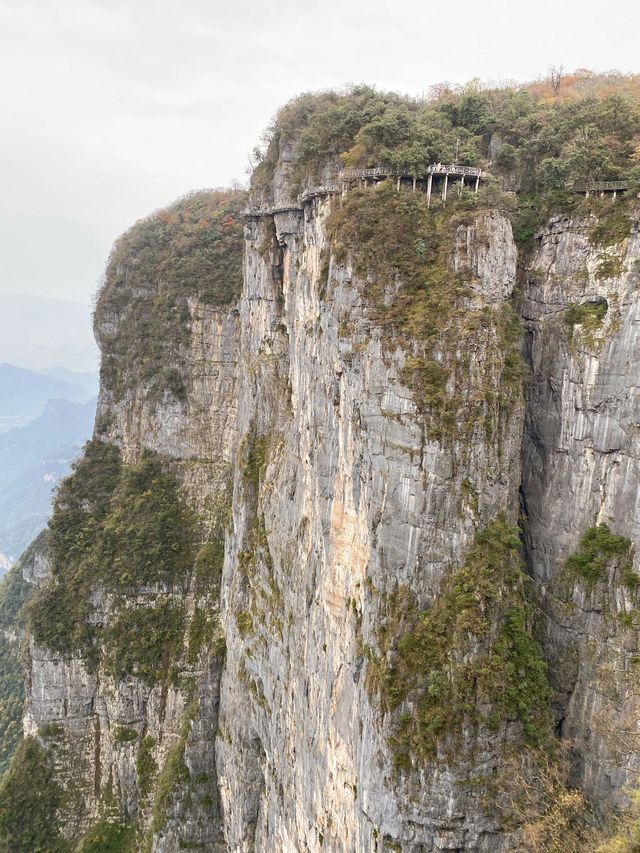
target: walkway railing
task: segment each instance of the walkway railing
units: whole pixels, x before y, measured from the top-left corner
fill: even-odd
[[[579,192],[599,192],[623,190],[629,189],[631,186],[631,182],[623,180],[619,181],[610,181],[594,182],[578,184],[574,185],[574,191]]]
[[[454,164],[436,164],[434,165],[430,165],[427,169],[427,174],[441,174],[465,176],[478,177],[484,177],[485,173],[479,168]]]
[[[375,168],[359,169],[345,169],[340,172],[339,178],[343,180],[382,177],[390,176],[404,178],[423,177],[401,169],[380,166]],[[485,177],[485,173],[480,168],[455,164],[443,164],[439,163],[429,165],[423,174],[480,177]]]
[[[446,202],[449,177],[460,177],[459,187],[463,186],[465,177],[475,178],[475,191],[477,192],[480,179],[484,179],[487,175],[480,168],[455,164],[444,164],[438,163],[429,165],[424,173],[419,176],[388,166],[356,169],[345,169],[341,171],[325,184],[309,187],[298,196],[296,205],[266,209],[246,209],[243,214],[248,218],[258,218],[262,216],[303,210],[303,205],[314,197],[345,193],[348,189],[349,181],[360,180],[395,178],[399,190],[402,181],[411,180],[415,192],[417,181],[425,183],[429,204],[431,199],[433,179],[437,176],[444,177],[442,199]]]
[[[374,177],[384,177],[398,174],[395,170],[385,167],[374,167],[376,168],[350,169],[342,170],[339,174],[339,178],[345,180]]]

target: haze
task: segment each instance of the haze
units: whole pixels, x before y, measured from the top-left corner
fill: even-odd
[[[299,91],[363,81],[417,95],[440,81],[463,82],[471,78],[527,80],[544,74],[552,64],[606,70],[637,71],[637,34],[640,29],[640,7],[635,0],[608,3],[576,2],[515,3],[499,0],[451,4],[366,2],[357,5],[327,0],[323,3],[277,2],[129,2],[1,0],[0,9],[0,46],[4,128],[0,140],[3,175],[0,203],[2,268],[0,291],[34,294],[88,304],[96,289],[113,239],[136,219],[193,188],[221,185],[246,177],[248,155],[277,108]]]

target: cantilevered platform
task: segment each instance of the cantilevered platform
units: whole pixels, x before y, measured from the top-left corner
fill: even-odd
[[[573,188],[575,192],[584,193],[585,197],[589,197],[591,193],[603,196],[609,193],[613,194],[614,199],[618,193],[631,189],[631,182],[622,180],[624,181],[607,181],[576,184]]]
[[[480,181],[488,176],[480,168],[455,164],[446,164],[438,163],[429,165],[423,174],[417,175],[382,166],[368,169],[353,169],[343,170],[338,176],[343,190],[354,183],[360,183],[365,185],[389,179],[394,179],[398,190],[404,185],[410,185],[413,191],[420,190],[426,191],[429,204],[436,187],[444,202],[446,201],[450,184],[454,182],[458,184],[458,191],[464,187],[467,180],[477,193]]]
[[[261,216],[300,211],[304,210],[304,205],[316,197],[333,195],[340,193],[343,197],[352,186],[364,185],[373,185],[389,179],[394,179],[398,191],[404,186],[411,188],[413,192],[418,191],[426,191],[429,205],[433,194],[437,192],[445,202],[451,185],[455,182],[460,192],[467,181],[477,194],[480,182],[487,177],[487,173],[476,167],[437,163],[428,166],[424,173],[416,175],[389,167],[381,166],[370,168],[342,170],[325,184],[309,187],[297,197],[297,205],[267,209],[246,209],[244,215],[248,218],[260,218]]]

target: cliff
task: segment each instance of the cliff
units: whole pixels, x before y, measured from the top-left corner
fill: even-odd
[[[12,807],[31,802],[23,779],[43,780],[30,849],[46,834],[48,850],[465,851],[595,849],[595,836],[609,816],[628,806],[627,788],[638,776],[636,506],[638,450],[636,360],[640,238],[635,205],[602,203],[546,221],[526,248],[513,240],[513,198],[492,191],[428,208],[424,195],[389,186],[351,188],[343,197],[306,193],[335,167],[327,157],[311,182],[299,165],[305,136],[280,134],[255,177],[249,209],[263,211],[242,220],[242,194],[198,193],[134,226],[114,248],[94,319],[102,356],[101,390],[94,438],[57,497],[46,559],[32,566],[25,738],[0,793],[8,817],[0,820],[8,850],[28,849]]]

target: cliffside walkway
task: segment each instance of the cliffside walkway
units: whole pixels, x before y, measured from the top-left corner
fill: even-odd
[[[612,193],[615,199],[618,192],[622,192],[631,189],[631,182],[622,180],[623,181],[608,181],[584,183],[575,185],[574,192],[584,193],[585,197],[589,197],[590,193],[596,193],[602,196],[608,193]]]
[[[339,177],[343,190],[355,181],[364,184],[374,183],[391,178],[396,179],[396,187],[399,191],[402,185],[410,184],[414,192],[418,189],[426,191],[429,205],[436,185],[443,201],[446,201],[450,183],[454,181],[458,183],[458,190],[462,191],[468,178],[474,189],[478,193],[479,184],[482,179],[486,178],[486,174],[480,168],[455,164],[446,164],[439,163],[430,165],[422,175],[416,175],[390,168],[382,167],[367,169],[359,169],[343,170]]]
[[[303,210],[306,203],[317,197],[333,195],[340,193],[343,197],[352,186],[374,185],[390,178],[395,180],[398,192],[403,186],[411,187],[412,191],[426,191],[429,205],[436,190],[445,203],[451,186],[455,182],[458,186],[458,193],[463,189],[467,180],[477,194],[480,182],[487,177],[487,173],[479,168],[454,164],[436,164],[429,165],[423,174],[418,176],[389,167],[382,166],[371,168],[343,170],[327,183],[306,188],[297,198],[297,204],[266,209],[246,209],[244,215],[248,218],[258,218],[262,216]]]

